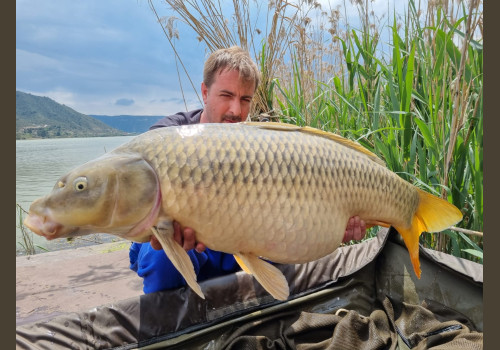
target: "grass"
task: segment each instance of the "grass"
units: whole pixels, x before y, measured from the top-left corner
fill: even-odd
[[[377,17],[368,0],[353,0],[360,20],[355,26],[350,25],[345,3],[336,7],[311,1],[289,1],[273,0],[264,5],[259,2],[233,1],[232,9],[227,2],[202,0],[165,0],[171,8],[171,16],[158,18],[174,50],[176,40],[183,40],[175,24],[179,21],[195,32],[209,51],[237,44],[249,50],[259,64],[263,79],[255,97],[251,117],[255,119],[264,114],[288,123],[307,125],[334,132],[357,141],[386,161],[388,168],[415,185],[446,199],[461,209],[464,217],[457,230],[447,230],[438,234],[422,234],[421,241],[424,246],[482,263],[483,259],[483,127],[483,90],[482,1],[429,1],[425,10],[414,0],[409,1],[405,13],[396,13],[387,7],[388,16]],[[182,65],[181,55],[175,51],[178,62]]]
[[[36,248],[43,251],[47,251],[47,249],[41,246],[34,244],[33,239],[33,233],[28,229],[24,226],[23,221],[24,214],[27,214],[26,210],[23,209],[20,205],[16,203],[16,209],[18,213],[18,223],[16,226],[20,229],[21,233],[21,241],[16,242],[20,246],[20,250],[23,255],[33,255],[37,252]]]

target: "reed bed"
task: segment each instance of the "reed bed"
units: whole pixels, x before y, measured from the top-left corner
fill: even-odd
[[[323,2],[271,0],[267,4],[255,1],[165,0],[171,11],[167,17],[160,17],[151,1],[150,6],[156,14],[174,51],[176,40],[183,40],[176,27],[179,22],[196,33],[209,52],[219,48],[239,45],[249,50],[259,64],[263,78],[255,98],[251,118],[258,119],[262,116],[299,125],[307,125],[334,132],[358,142],[384,159],[388,167],[406,180],[455,204],[465,215],[457,227],[438,234],[423,234],[420,241],[424,246],[482,263],[483,259],[483,46],[483,10],[481,1],[428,0],[425,4],[412,0],[408,2],[404,13],[397,13],[387,5],[387,15],[376,15],[369,0],[355,0],[333,7]],[[348,4],[357,10],[354,20],[347,13]],[[182,55],[175,50],[178,63],[182,68]]]

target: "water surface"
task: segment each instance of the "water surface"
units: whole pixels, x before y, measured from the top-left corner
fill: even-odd
[[[59,139],[21,140],[16,140],[16,203],[27,211],[32,201],[50,192],[60,177],[73,168],[104,154],[133,138],[133,136],[120,136],[116,137],[71,138]],[[94,235],[75,239],[69,243],[66,239],[59,239],[48,241],[41,237],[33,235],[34,243],[51,251],[56,250],[71,248],[115,240],[116,236],[104,235]],[[16,254],[22,254],[21,239],[21,231],[18,227],[19,219],[16,207]]]

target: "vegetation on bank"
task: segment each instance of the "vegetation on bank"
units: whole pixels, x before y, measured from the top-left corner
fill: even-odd
[[[263,79],[257,93],[251,117],[257,119],[264,115],[273,119],[300,125],[309,125],[336,133],[357,141],[384,159],[388,167],[406,180],[455,204],[465,215],[458,228],[437,234],[423,234],[420,239],[424,246],[483,263],[483,195],[483,10],[481,1],[428,1],[425,9],[420,7],[420,2],[409,0],[405,14],[396,14],[388,7],[388,16],[376,17],[369,1],[351,0],[358,12],[359,23],[349,23],[344,6],[333,7],[313,1],[297,0],[293,1],[273,0],[266,3],[233,1],[233,8],[228,9],[227,2],[203,0],[165,0],[175,16],[159,17],[151,0],[149,5],[157,15],[178,60],[179,74],[185,71],[181,56],[175,48],[175,40],[182,40],[176,19],[196,32],[209,51],[237,44],[248,49],[259,63]]]

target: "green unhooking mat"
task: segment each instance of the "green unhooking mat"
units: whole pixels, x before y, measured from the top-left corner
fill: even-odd
[[[436,302],[425,302],[420,306],[403,303],[397,303],[387,298],[368,316],[364,316],[356,311],[340,310],[334,314],[322,314],[303,311],[299,313],[293,311],[274,314],[255,322],[245,324],[233,331],[229,338],[214,348],[231,349],[351,349],[355,350],[376,349],[482,349],[482,333],[477,332],[467,317]]]
[[[250,275],[240,272],[205,281],[200,284],[206,296],[204,301],[188,288],[159,292],[129,299],[110,305],[100,306],[86,312],[64,315],[48,321],[19,326],[16,330],[17,348],[25,349],[294,349],[483,349],[483,311],[482,304],[483,270],[482,265],[441,253],[421,248],[422,279],[415,278],[409,257],[396,232],[382,230],[377,237],[358,244],[342,247],[326,257],[310,263],[293,265],[276,265],[282,270],[290,285],[290,299],[285,302],[275,301]]]

